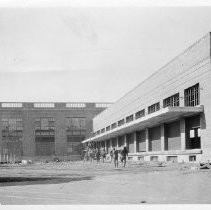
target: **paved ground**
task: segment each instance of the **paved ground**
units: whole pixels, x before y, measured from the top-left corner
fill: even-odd
[[[176,164],[171,164],[165,167],[160,167],[156,164],[148,164],[144,163],[138,164],[130,164],[125,168],[114,169],[113,164],[107,163],[99,165],[79,162],[65,162],[61,163],[51,163],[43,164],[39,163],[26,166],[16,165],[0,165],[0,204],[48,204],[52,205],[59,204],[141,204],[145,203],[150,204],[181,204],[185,203],[190,204],[200,204],[204,203],[211,204],[211,170],[191,170],[192,165]]]

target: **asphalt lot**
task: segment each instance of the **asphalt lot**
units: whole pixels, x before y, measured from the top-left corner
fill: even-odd
[[[193,165],[173,163],[163,167],[155,163],[129,163],[125,169],[121,166],[117,169],[110,163],[93,164],[80,162],[61,162],[57,163],[36,163],[29,165],[0,165],[0,203],[8,205],[13,204],[17,205],[22,204],[32,205],[41,204],[55,205],[72,204],[141,204],[211,204],[211,169],[203,170],[197,170]]]

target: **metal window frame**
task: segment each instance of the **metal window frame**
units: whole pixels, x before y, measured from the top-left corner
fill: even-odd
[[[200,90],[199,83],[196,84],[184,90],[184,102],[185,104],[183,105],[188,106],[196,106],[200,104]]]

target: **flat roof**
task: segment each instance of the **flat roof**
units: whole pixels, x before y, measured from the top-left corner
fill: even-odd
[[[180,118],[181,117],[185,117],[193,115],[200,113],[204,111],[204,107],[201,105],[194,107],[168,107],[160,109],[160,110],[135,120],[129,123],[127,123],[123,125],[106,132],[90,138],[83,141],[82,143],[85,143],[91,141],[101,141],[118,136],[125,134],[130,133],[137,130],[141,130],[148,127],[153,127],[157,125],[165,122],[169,122]]]

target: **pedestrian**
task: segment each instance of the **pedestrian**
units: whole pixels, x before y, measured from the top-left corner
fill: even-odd
[[[124,165],[122,166],[125,167],[126,163],[126,157],[128,156],[128,152],[126,147],[125,146],[121,153],[122,157],[122,161]]]
[[[85,151],[84,158],[83,162],[87,162],[88,160],[88,152],[89,148],[87,147]]]
[[[119,153],[119,160],[122,164],[122,150],[120,148]]]
[[[106,152],[104,147],[101,153],[101,155],[103,163],[104,163],[104,161],[106,157]]]
[[[113,161],[114,149],[111,149],[110,154],[110,161],[112,164]]]
[[[118,168],[118,154],[119,154],[117,149],[116,151],[114,147],[114,162],[115,168]]]
[[[88,148],[90,148],[91,150],[92,144],[91,146],[91,142],[88,142]]]
[[[93,152],[91,148],[88,148],[88,153],[87,151],[89,162],[90,160],[90,165],[93,161],[93,157],[92,159],[93,153],[92,155]]]
[[[98,164],[100,160],[100,151],[97,147],[96,154],[96,158]]]

